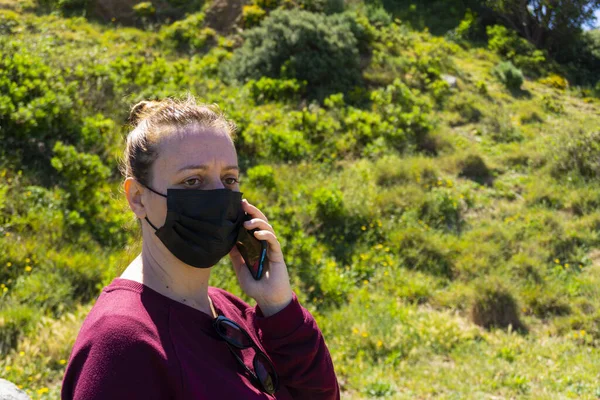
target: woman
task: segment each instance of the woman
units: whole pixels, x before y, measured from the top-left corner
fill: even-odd
[[[132,108],[130,120],[135,127],[128,135],[123,163],[124,189],[130,207],[141,223],[143,245],[141,253],[121,275],[104,288],[81,327],[63,378],[62,399],[90,400],[95,399],[339,399],[339,390],[330,355],[313,317],[301,306],[290,286],[286,264],[276,235],[266,216],[242,197],[239,190],[237,156],[232,137],[235,127],[216,108],[196,104],[192,96],[183,101],[170,99],[138,103]],[[268,268],[260,280],[253,279],[234,243],[239,229],[256,230],[254,237],[268,242]],[[228,253],[242,291],[258,303],[253,308],[228,292],[208,285],[211,267]],[[244,222],[244,212],[252,218]]]

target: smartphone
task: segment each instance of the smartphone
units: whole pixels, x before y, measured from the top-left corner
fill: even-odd
[[[239,230],[236,243],[236,246],[240,253],[248,269],[255,280],[259,280],[262,278],[264,270],[268,268],[268,260],[267,256],[268,244],[267,240],[259,240],[255,238],[253,233],[259,230],[258,228],[248,231],[242,226]],[[252,219],[247,213],[245,216],[245,221]]]

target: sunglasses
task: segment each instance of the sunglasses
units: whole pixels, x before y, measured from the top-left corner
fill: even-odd
[[[220,315],[213,322],[213,326],[218,334],[226,343],[229,349],[237,360],[258,384],[260,389],[265,392],[272,395],[279,389],[279,380],[273,364],[266,355],[256,344],[250,336],[240,325],[224,316]],[[253,371],[248,367],[232,348],[232,346],[239,349],[253,348],[256,353],[253,360]]]

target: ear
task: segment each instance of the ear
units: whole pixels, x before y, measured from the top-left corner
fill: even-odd
[[[144,190],[142,186],[132,177],[128,177],[125,181],[123,185],[124,189],[129,205],[131,209],[135,214],[138,218],[143,219],[147,215],[146,212],[145,207],[142,201],[142,195]]]

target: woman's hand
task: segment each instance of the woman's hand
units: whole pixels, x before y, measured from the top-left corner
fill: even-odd
[[[254,298],[265,316],[273,315],[288,305],[292,299],[292,293],[287,270],[279,242],[272,227],[263,213],[244,199],[242,203],[243,210],[253,218],[245,222],[242,229],[252,230],[258,228],[254,235],[258,240],[266,240],[268,244],[267,257],[269,261],[269,268],[265,270],[261,279],[257,281],[253,278],[236,246],[233,247],[229,254],[238,280],[243,291],[249,296]]]

